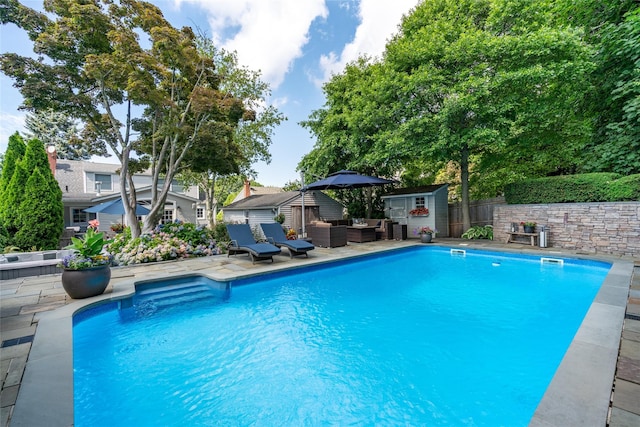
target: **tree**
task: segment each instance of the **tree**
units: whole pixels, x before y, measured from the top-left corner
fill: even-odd
[[[588,77],[593,67],[591,50],[583,41],[579,30],[564,26],[552,27],[553,17],[551,2],[524,0],[496,0],[451,2],[444,0],[427,0],[402,22],[400,34],[386,46],[385,61],[394,76],[390,88],[399,92],[404,108],[392,145],[400,144],[410,158],[455,162],[460,170],[461,194],[464,229],[470,228],[469,200],[472,165],[475,176],[484,176],[484,172],[505,170],[502,179],[511,180],[522,177],[544,175],[575,168],[575,160],[590,135],[590,117],[584,117],[575,107],[590,89]]]
[[[394,104],[390,100],[391,94],[384,89],[387,77],[384,66],[367,58],[361,58],[347,66],[343,73],[335,76],[323,86],[326,102],[324,108],[312,112],[308,120],[300,123],[315,135],[317,140],[313,150],[302,159],[297,168],[313,176],[325,176],[343,169],[353,170],[368,175],[391,177],[402,167],[402,158],[397,152],[387,150],[392,147],[387,144],[391,129],[397,126]],[[346,191],[334,194],[344,204],[351,207],[349,211],[354,215],[370,217],[376,205],[378,189],[372,187],[364,190]]]
[[[0,222],[2,221],[4,209],[3,206],[3,193],[8,186],[12,178],[16,165],[22,158],[26,150],[26,146],[22,137],[17,132],[10,136],[7,148],[2,161],[2,171],[0,175]]]
[[[148,156],[152,177],[150,214],[145,218],[144,231],[150,230],[162,214],[171,183],[183,167],[183,162],[203,131],[215,127],[218,121],[231,121],[244,110],[241,102],[218,90],[219,78],[210,59],[199,54],[192,30],[187,27],[177,30],[166,21],[158,7],[134,0],[50,0],[45,3],[45,10],[53,20],[13,0],[9,0],[0,17],[2,23],[11,22],[26,30],[34,43],[34,50],[40,57],[35,59],[8,53],[0,56],[0,68],[11,78],[24,97],[23,108],[34,111],[52,108],[84,122],[86,135],[97,145],[107,144],[120,161],[121,196],[124,201],[127,223],[131,226],[133,238],[141,233],[135,214],[136,196],[131,176],[146,164],[131,157],[136,152]],[[135,118],[133,106],[143,107],[143,116]],[[132,138],[135,123],[141,133],[139,140]],[[142,36],[150,47],[144,49],[139,41]]]
[[[104,146],[94,146],[86,139],[82,135],[75,120],[71,119],[67,114],[49,109],[27,114],[25,121],[25,126],[29,132],[25,134],[29,139],[36,138],[43,142],[45,146],[55,146],[57,157],[61,159],[76,160],[89,160],[92,155],[101,156],[107,156],[106,151],[100,150]]]
[[[290,191],[298,191],[301,189],[302,185],[301,181],[298,179],[295,180],[286,182],[283,187],[283,191],[287,192]]]
[[[51,191],[51,181],[46,177],[51,174],[47,166],[43,174],[40,167],[36,167],[28,180],[24,189],[24,198],[20,205],[18,213],[18,229],[12,242],[17,246],[24,249],[36,248],[41,250],[52,249],[57,249],[59,245],[59,240],[64,228],[64,222],[61,190],[56,186],[57,191]]]
[[[20,136],[16,133],[10,140],[6,158],[11,160],[11,166],[7,165],[5,169],[7,175],[2,177],[2,197],[0,201],[0,220],[13,244],[26,249],[34,248],[49,249],[57,249],[64,224],[62,197],[62,192],[49,166],[47,155],[42,142],[37,139],[32,139],[25,145]],[[9,185],[3,184],[10,178]]]
[[[29,179],[29,175],[25,169],[22,162],[18,162],[16,165],[10,181],[8,185],[3,192],[2,202],[2,222],[11,237],[17,232],[20,225],[19,218],[20,206],[25,196],[24,190]]]
[[[270,90],[269,85],[261,80],[260,73],[239,65],[236,53],[216,48],[210,39],[201,34],[197,40],[200,52],[205,56],[212,59],[220,79],[220,91],[242,102],[244,110],[238,110],[241,116],[230,121],[220,122],[199,140],[204,144],[208,144],[209,149],[195,149],[186,161],[189,167],[191,174],[184,174],[182,178],[185,183],[198,185],[205,194],[206,211],[210,228],[214,229],[220,202],[226,198],[234,185],[242,185],[243,180],[242,175],[254,175],[250,164],[260,160],[269,163],[271,158],[268,149],[272,142],[273,129],[286,119],[273,105],[269,105]]]
[[[615,1],[613,6],[617,6],[607,14],[599,14],[600,19],[596,21],[587,21],[587,29],[594,33],[594,38],[599,47],[597,56],[599,67],[593,74],[596,90],[593,97],[596,101],[591,103],[597,114],[596,129],[593,140],[584,156],[587,170],[616,172],[624,175],[640,173],[640,5],[627,1]],[[620,11],[626,11],[626,15],[620,16]]]

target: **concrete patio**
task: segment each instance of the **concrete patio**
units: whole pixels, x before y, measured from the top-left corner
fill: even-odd
[[[20,426],[22,417],[15,417],[16,424],[12,422],[20,388],[24,381],[32,381],[35,377],[25,379],[25,370],[41,316],[53,311],[78,302],[67,297],[60,282],[60,273],[0,281],[0,305],[2,345],[0,358],[2,379],[0,426]],[[285,249],[282,255],[276,256],[274,264],[262,262],[254,265],[244,256],[198,258],[173,262],[154,263],[113,269],[111,283],[104,296],[97,299],[130,293],[135,281],[166,277],[173,275],[200,273],[227,279],[281,269],[320,263],[382,251],[391,250],[417,244],[416,240],[400,241],[391,240],[349,245],[344,247],[328,249],[316,248],[307,259],[303,257],[290,259]],[[610,261],[622,261],[628,265],[635,263],[633,278],[623,278],[630,281],[622,338],[620,342],[615,381],[611,396],[612,402],[608,418],[610,427],[640,426],[640,260],[599,256],[594,258]],[[473,241],[437,238],[437,244],[471,248],[502,250],[519,253],[551,253],[557,256],[584,256],[573,252],[535,248],[489,241]],[[50,418],[37,425],[55,425],[49,422],[56,418],[56,411],[49,412]],[[551,425],[538,418],[537,425]],[[56,394],[56,389],[48,392]],[[26,409],[19,407],[17,412]]]

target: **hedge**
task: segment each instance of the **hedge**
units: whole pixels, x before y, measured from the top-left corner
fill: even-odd
[[[505,199],[508,204],[558,203],[568,203],[640,200],[640,174],[625,176],[613,173],[591,173],[585,174],[549,177],[533,179],[510,184],[505,187]]]

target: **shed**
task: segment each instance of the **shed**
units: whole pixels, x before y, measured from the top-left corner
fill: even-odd
[[[283,225],[296,230],[301,234],[302,222],[302,200],[300,191],[291,191],[273,194],[252,195],[224,207],[223,212],[224,221],[230,223],[248,223],[252,228],[262,223],[269,223],[274,222],[274,217],[281,213],[286,217]],[[342,219],[344,208],[342,204],[320,191],[309,191],[304,193],[305,223],[307,224],[315,220],[322,220]]]
[[[423,226],[427,226],[433,229],[437,230],[437,235],[443,237],[449,237],[448,200],[448,184],[438,184],[409,188],[401,188],[388,193],[382,196],[384,203],[385,216],[398,223],[407,225],[407,233],[408,237],[418,237],[415,230]],[[416,212],[416,210],[423,212],[425,208],[429,213],[422,213]]]

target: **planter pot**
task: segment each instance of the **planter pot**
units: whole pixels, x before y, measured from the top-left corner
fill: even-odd
[[[426,233],[420,235],[421,241],[423,243],[431,243],[432,239],[432,234],[428,234]]]
[[[524,232],[527,233],[534,233],[535,231],[535,226],[524,226]]]
[[[62,274],[62,281],[63,287],[69,296],[74,299],[81,299],[96,296],[102,294],[110,281],[111,273],[109,265],[105,265],[81,270],[71,270],[65,269]]]

